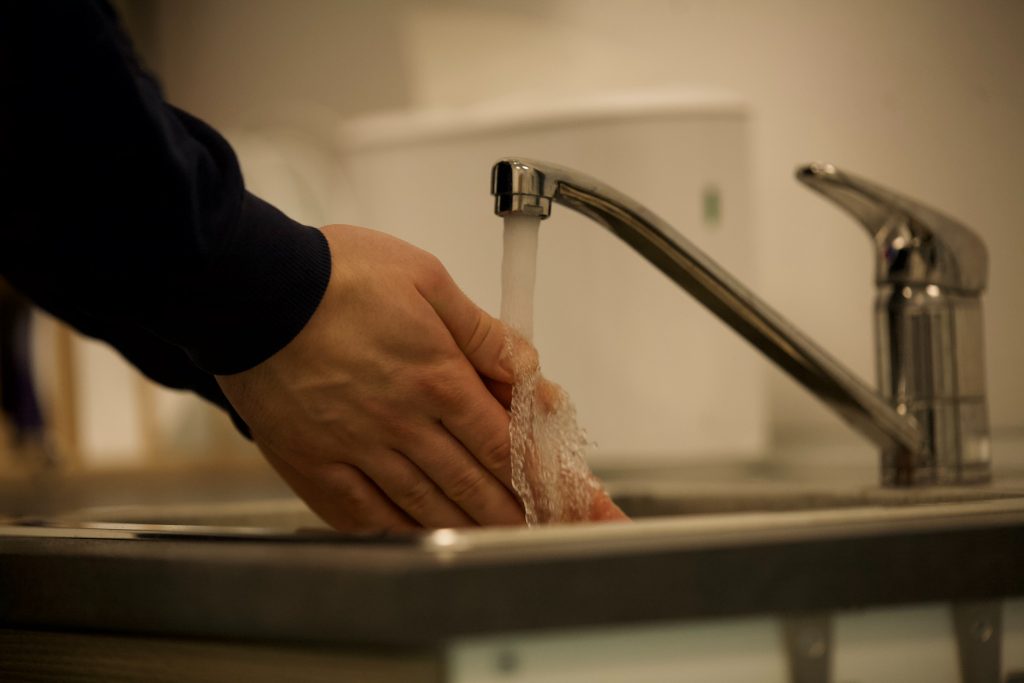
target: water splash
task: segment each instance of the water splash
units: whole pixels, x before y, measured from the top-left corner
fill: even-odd
[[[513,333],[507,338],[505,351],[513,360],[515,380],[512,396],[510,426],[513,489],[523,503],[527,524],[588,520],[591,516],[596,497],[603,490],[586,463],[585,456],[589,443],[584,430],[578,425],[575,408],[566,392],[557,385],[542,377],[536,354],[520,335]]]
[[[511,331],[505,342],[505,355],[510,359],[515,379],[512,394],[510,426],[513,489],[522,502],[528,524],[589,520],[597,517],[611,519],[621,517],[584,460],[589,441],[577,422],[575,408],[565,391],[541,375],[538,355],[531,343],[533,324],[533,296],[535,281],[539,218],[512,216],[505,219],[504,248],[502,274],[502,319]]]

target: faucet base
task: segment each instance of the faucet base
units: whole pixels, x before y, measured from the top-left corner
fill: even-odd
[[[992,482],[989,439],[985,437],[972,440],[964,450],[972,456],[960,462],[944,464],[931,461],[927,452],[916,456],[903,451],[882,450],[881,486],[895,488],[934,485],[979,485]]]

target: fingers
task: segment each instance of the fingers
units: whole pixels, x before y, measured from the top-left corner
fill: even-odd
[[[403,532],[422,528],[418,524],[395,505],[362,473],[354,467],[341,463],[332,463],[319,469],[315,478],[310,478],[301,473],[284,460],[266,449],[262,449],[265,457],[278,473],[318,516],[338,531],[374,531]]]
[[[480,463],[495,477],[506,486],[511,486],[511,450],[508,413],[501,403],[487,389],[480,380],[468,370],[460,392],[449,395],[447,403],[442,406],[441,421],[445,428]],[[511,387],[509,387],[509,406],[511,402]]]
[[[504,357],[504,352],[507,334],[505,325],[478,307],[462,292],[446,272],[442,271],[428,287],[423,287],[421,293],[435,310],[461,350],[480,374],[505,383],[513,383],[512,368]]]
[[[386,451],[369,458],[363,468],[365,472],[378,486],[385,495],[408,515],[425,527],[432,528],[476,526],[474,520],[445,495],[432,480],[403,454],[393,451]]]
[[[518,502],[505,483],[489,470],[451,434],[439,423],[434,423],[434,429],[420,431],[414,444],[408,447],[406,455],[434,482],[441,491],[474,521],[483,525],[520,525],[524,523],[524,514]],[[506,456],[506,468],[510,479],[510,465]],[[489,396],[489,402],[501,410]],[[505,431],[507,439],[507,420]]]

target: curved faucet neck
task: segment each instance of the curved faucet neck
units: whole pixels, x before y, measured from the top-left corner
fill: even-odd
[[[846,421],[881,447],[883,455],[883,482],[900,485],[936,481],[935,455],[928,450],[933,441],[923,433],[914,415],[902,405],[893,406],[760,299],[663,220],[632,199],[583,173],[548,163],[519,158],[501,159],[492,170],[492,193],[495,197],[495,212],[499,215],[523,213],[546,218],[555,202],[582,213],[609,229],[838,413]],[[840,186],[834,176],[809,178],[804,182],[816,183],[866,224],[876,226],[879,235],[888,223],[877,192],[868,192],[866,184]]]

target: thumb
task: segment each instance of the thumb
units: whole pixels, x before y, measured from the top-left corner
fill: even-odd
[[[505,352],[508,329],[501,321],[491,316],[467,297],[446,272],[445,276],[435,287],[421,291],[451,334],[457,345],[478,372],[485,377],[509,384],[513,383],[514,379],[511,364]]]

